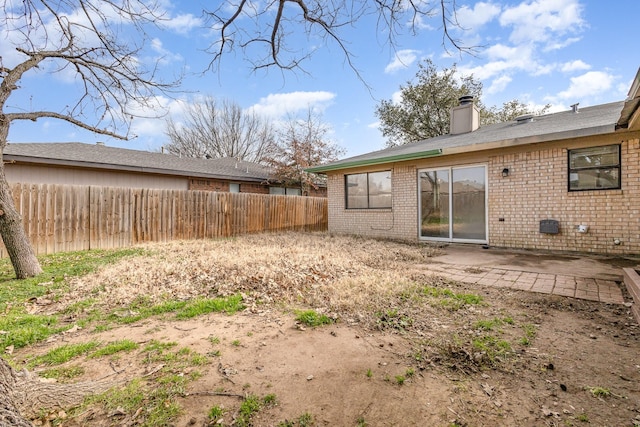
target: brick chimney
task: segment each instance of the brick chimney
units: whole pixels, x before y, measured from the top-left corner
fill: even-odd
[[[451,109],[450,120],[450,134],[453,135],[461,134],[471,132],[479,128],[479,110],[474,102],[474,97],[470,95],[459,97],[459,105]]]

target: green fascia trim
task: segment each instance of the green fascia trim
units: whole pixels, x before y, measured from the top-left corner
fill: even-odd
[[[408,154],[404,154],[379,158],[363,160],[359,160],[322,166],[313,167],[305,169],[306,172],[315,173],[319,173],[343,169],[374,165],[418,159],[442,155],[442,149],[435,149],[432,150]]]

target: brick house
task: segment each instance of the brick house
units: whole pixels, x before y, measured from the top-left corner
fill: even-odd
[[[461,99],[461,104],[451,110],[451,134],[345,159],[308,170],[327,175],[329,232],[407,240],[473,243],[498,247],[614,254],[640,254],[640,77],[639,69],[626,101],[600,105],[539,116],[523,116],[512,122],[479,127],[478,110],[472,99]]]
[[[100,143],[94,145],[81,143],[11,143],[4,149],[5,173],[9,182],[107,186],[137,188],[195,190],[251,193],[300,195],[300,189],[282,186],[273,176],[271,169],[260,164],[238,160],[233,158],[204,159],[181,157],[161,153],[126,149],[106,146]],[[308,195],[321,197],[326,195],[326,188],[322,187]]]

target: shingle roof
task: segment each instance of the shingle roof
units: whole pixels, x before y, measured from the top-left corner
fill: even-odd
[[[625,101],[619,101],[580,109],[576,114],[572,110],[538,116],[534,116],[532,121],[521,123],[514,121],[484,126],[472,132],[454,135],[446,135],[344,159],[321,166],[307,169],[312,172],[323,172],[360,166],[427,157],[485,150],[489,149],[558,140],[614,132]]]
[[[5,160],[13,160],[34,163],[94,168],[99,169],[122,170],[149,173],[207,178],[230,179],[244,181],[265,181],[271,177],[271,169],[260,164],[237,160],[233,158],[204,159],[181,157],[169,154],[135,150],[81,143],[11,143],[5,148],[4,153]]]

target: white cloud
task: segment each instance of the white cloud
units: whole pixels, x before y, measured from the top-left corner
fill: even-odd
[[[560,68],[562,72],[569,73],[575,71],[583,71],[588,70],[592,67],[581,60],[576,60],[562,64]]]
[[[472,74],[476,79],[485,80],[507,73],[505,72],[522,71],[533,74],[540,73],[545,69],[533,58],[534,52],[533,47],[528,45],[522,46],[509,46],[502,44],[497,44],[488,48],[485,52],[488,61],[484,64],[474,67],[464,66],[459,67],[460,71],[467,75]]]
[[[459,23],[463,30],[472,32],[476,32],[480,27],[494,19],[501,11],[500,6],[492,3],[478,2],[471,8],[466,5],[461,6],[456,12],[456,16]]]
[[[582,39],[579,37],[568,38],[563,40],[562,39],[558,39],[550,41],[547,44],[543,49],[544,52],[559,50],[568,46],[572,44],[580,41]]]
[[[536,66],[530,74],[534,76],[547,75],[551,74],[557,67],[557,65],[552,63],[553,64],[546,64],[544,65],[536,62]]]
[[[611,89],[614,81],[614,76],[602,71],[591,71],[579,76],[570,78],[570,84],[568,89],[557,94],[558,98],[578,100],[589,96],[589,97],[600,94]]]
[[[473,75],[474,78],[481,80],[485,80],[489,79],[506,71],[511,70],[515,68],[522,68],[506,61],[493,61],[485,64],[474,67],[464,67],[462,66],[457,69],[462,73],[460,74],[469,75]]]
[[[617,92],[621,95],[621,98],[627,96],[630,90],[631,85],[632,87],[632,82],[628,82],[630,83],[619,83],[616,88]]]
[[[195,28],[203,27],[204,23],[202,19],[197,17],[192,14],[180,14],[173,17],[166,18],[160,22],[161,26],[179,34],[185,34]]]
[[[514,7],[506,8],[499,19],[501,26],[512,27],[510,41],[516,44],[536,42],[541,43],[551,42],[555,45],[560,45],[558,37],[581,30],[585,23],[582,17],[582,8],[578,0],[536,0],[527,2],[523,2]]]
[[[157,38],[153,38],[151,42],[151,48],[156,52],[160,53],[164,53],[165,51],[163,47],[163,44],[161,40]]]
[[[499,13],[498,22],[507,31],[508,40],[498,36],[484,46],[488,46],[482,53],[482,59],[459,67],[459,71],[485,82],[489,87],[486,93],[493,94],[504,91],[511,82],[522,74],[534,77],[551,75],[559,70],[565,73],[586,71],[591,68],[580,59],[564,63],[550,62],[544,52],[560,49],[579,40],[579,34],[587,24],[583,18],[583,7],[578,0],[521,0],[513,5],[500,7],[488,2],[479,2],[472,8],[463,6],[461,10],[463,19],[468,19],[481,25],[495,18],[494,14]]]
[[[188,106],[188,101],[183,99],[172,99],[162,96],[155,97],[146,99],[144,104],[133,104],[128,106],[128,110],[137,116],[132,120],[130,131],[131,135],[141,138],[150,137],[158,139],[165,138],[165,120],[170,116],[180,120]]]
[[[373,122],[367,125],[367,128],[376,129],[378,129],[379,128],[381,123],[380,121],[375,121],[377,122]]]
[[[394,60],[386,66],[384,72],[388,74],[392,73],[400,69],[407,68],[416,61],[419,51],[408,49],[397,51],[395,55]]]
[[[161,40],[157,38],[151,39],[150,48],[160,56],[153,58],[153,62],[157,62],[158,64],[165,65],[175,62],[183,62],[183,57],[179,54],[173,53],[163,47],[163,44]]]
[[[401,91],[397,91],[393,93],[391,99],[393,104],[398,105],[402,102],[402,93]]]
[[[492,94],[499,93],[505,90],[506,88],[513,79],[510,76],[504,75],[495,79],[494,79],[488,89],[486,90],[487,94]]]
[[[502,44],[497,44],[488,48],[486,51],[488,58],[492,60],[505,60],[511,62],[521,63],[528,60],[531,56],[531,48],[527,46],[509,46]]]
[[[315,111],[323,111],[333,100],[337,94],[325,91],[320,91],[306,92],[298,91],[288,93],[272,94],[260,99],[258,103],[249,108],[259,114],[274,118],[280,118],[284,117],[288,114],[292,114],[312,108]]]

